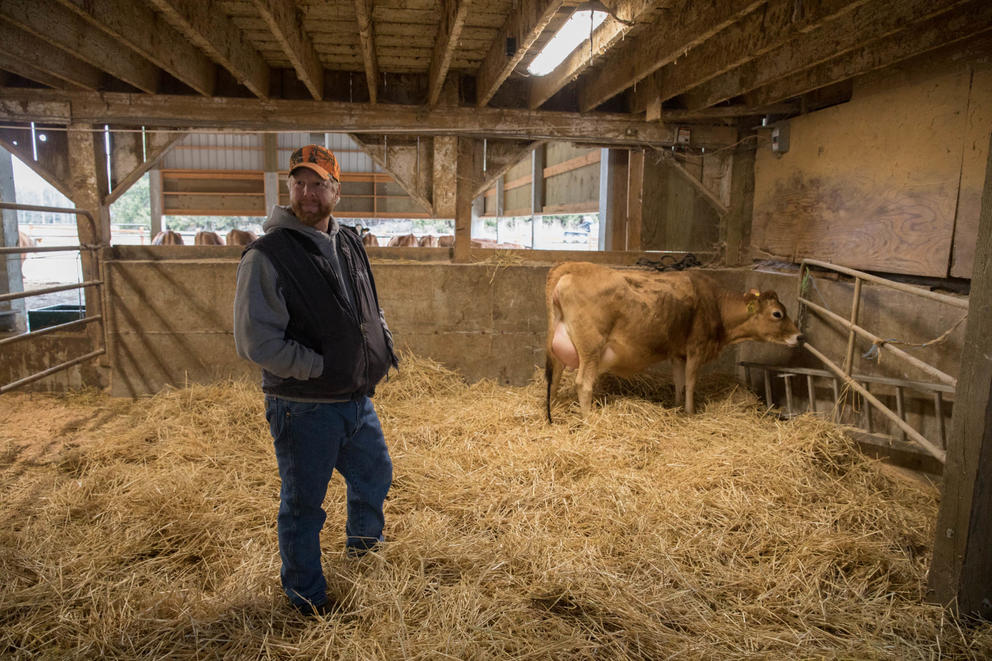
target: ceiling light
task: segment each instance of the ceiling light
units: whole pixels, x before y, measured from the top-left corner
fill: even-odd
[[[591,6],[600,3],[585,3],[578,7],[569,19],[528,66],[528,73],[537,76],[543,76],[550,73],[584,41],[591,38],[592,32],[608,17],[608,12]]]

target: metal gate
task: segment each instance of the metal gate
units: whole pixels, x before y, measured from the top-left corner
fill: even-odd
[[[106,353],[104,318],[103,314],[99,314],[21,334],[0,340],[0,347],[22,342],[30,343],[41,336],[56,332],[83,327],[93,323],[100,323],[101,346],[95,350],[0,386],[0,394],[28,384],[97,357]],[[56,286],[18,292],[0,294],[0,302],[20,299],[38,295],[83,288],[94,287],[102,300],[102,278],[74,284]],[[76,246],[16,247],[0,247],[0,255],[37,253],[67,251],[88,251],[94,254],[101,246],[85,245]],[[0,209],[5,209],[65,213],[84,215],[95,227],[95,219],[89,211],[82,209],[28,205],[0,202]]]

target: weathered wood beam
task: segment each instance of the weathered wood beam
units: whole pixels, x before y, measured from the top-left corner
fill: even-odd
[[[103,32],[92,30],[86,20],[62,7],[53,0],[34,0],[30,3],[8,2],[0,3],[0,18],[20,27],[55,48],[61,49],[99,69],[147,93],[157,93],[160,76],[158,68],[130,48],[121,44]]]
[[[462,31],[472,0],[443,0],[441,4],[441,20],[436,37],[429,70],[428,105],[432,106],[436,105]]]
[[[147,0],[157,9],[172,20],[185,37],[230,72],[235,79],[259,98],[269,98],[270,68],[259,53],[243,36],[240,29],[215,5],[197,0]]]
[[[613,49],[609,56],[609,65],[592,74],[587,81],[583,81],[578,91],[579,105],[584,111],[592,109],[668,64],[747,14],[764,4],[764,0],[725,0],[713,3],[690,0],[676,0],[665,14],[659,17],[654,27],[643,32],[641,36],[628,39]]]
[[[868,72],[886,67],[901,61],[935,49],[950,45],[986,32],[992,27],[992,3],[976,0],[967,5],[942,15],[924,24],[915,26],[807,70],[789,76],[744,95],[746,105],[764,105],[779,102]]]
[[[591,46],[583,45],[577,48],[553,71],[545,76],[531,79],[528,106],[532,109],[538,108],[559,91],[585,71],[598,59],[611,49],[638,23],[648,22],[654,18],[660,5],[665,4],[656,0],[622,0],[614,3],[613,10],[617,17],[609,16],[593,33]]]
[[[140,95],[3,88],[0,92],[0,119],[11,121],[43,121],[56,124],[81,121],[189,129],[194,128],[227,129],[247,131],[296,131],[405,134],[414,135],[464,135],[492,138],[535,140],[559,140],[608,146],[639,145],[669,146],[675,143],[672,129],[656,122],[647,122],[625,114],[559,112],[442,106],[431,109],[419,106],[287,100],[268,100],[157,95]],[[694,145],[714,148],[730,144],[726,127],[694,126]]]
[[[186,134],[172,131],[167,132],[148,130],[143,134],[137,130],[124,134],[127,139],[120,139],[121,134],[115,133],[116,140],[112,143],[111,160],[111,170],[115,177],[111,191],[103,202],[108,206],[114,202],[147,172],[158,165],[164,157]]]
[[[907,0],[897,3],[886,0],[880,0],[856,8],[814,31],[791,40],[782,46],[738,68],[725,73],[691,90],[682,97],[684,107],[689,110],[706,108],[780,79],[785,76],[811,67],[904,29],[910,25],[935,16],[962,4],[965,0]]]
[[[480,107],[486,105],[527,53],[563,4],[562,0],[522,0],[517,10],[509,14],[481,65],[476,76],[477,103]],[[516,44],[513,52],[509,54],[507,44],[510,39]]]
[[[433,216],[441,218],[455,218],[456,208],[457,167],[451,167],[457,162],[458,154],[458,138],[450,136],[438,136],[433,139],[432,201],[433,205]]]
[[[972,277],[967,327],[961,352],[960,372],[947,449],[947,455],[926,599],[959,610],[962,615],[992,619],[992,528],[988,525],[992,516],[992,421],[992,339],[988,332],[992,319],[992,149],[989,150]]]
[[[21,62],[51,78],[68,83],[70,88],[93,90],[99,89],[103,81],[103,75],[100,70],[74,57],[60,49],[53,49],[46,43],[27,32],[9,23],[0,22],[0,53],[14,63]],[[50,84],[42,80],[37,80],[45,84]],[[50,85],[58,88],[60,85]]]
[[[0,129],[0,145],[16,156],[33,171],[67,198],[71,197],[67,132],[63,130],[49,132],[46,141],[37,145],[38,161],[34,160],[34,150],[31,140],[31,132],[29,127]]]
[[[710,121],[718,119],[730,119],[749,116],[770,114],[783,115],[798,114],[801,110],[801,106],[798,102],[781,103],[756,106],[742,104],[705,108],[696,110],[676,109],[665,109],[661,111],[661,121],[669,123],[687,121]]]
[[[216,67],[207,57],[158,14],[143,4],[126,0],[57,0],[63,5],[119,42],[126,45],[200,94],[210,96],[215,89]],[[88,28],[87,34],[94,31]]]
[[[79,89],[79,87],[53,75],[49,72],[38,68],[35,64],[15,55],[0,52],[0,69],[17,75],[21,77],[58,90]]]
[[[311,40],[303,28],[303,22],[298,13],[295,0],[253,0],[253,4],[290,61],[299,79],[307,88],[316,100],[323,99],[324,69]]]
[[[642,86],[635,95],[634,109],[640,109],[647,99],[657,96],[662,102],[750,61],[798,36],[802,33],[807,33],[868,1],[864,0],[817,0],[797,5],[794,0],[773,0],[760,9],[751,13],[690,51],[676,63],[667,66],[653,75],[651,85]]]
[[[542,140],[536,141],[514,141],[491,140],[483,142],[483,169],[479,178],[481,183],[477,185],[473,193],[473,198],[482,195],[497,180],[522,159],[526,157],[536,148],[546,142]]]
[[[376,53],[372,6],[373,0],[354,0],[354,4],[360,44],[362,53],[370,103],[376,104],[377,99],[379,75],[378,60]]]
[[[432,202],[430,198],[432,166],[429,156],[433,149],[430,139],[418,140],[411,144],[407,141],[390,144],[387,136],[349,134],[350,138],[381,168],[392,175],[395,182],[419,205],[430,214],[432,207]]]

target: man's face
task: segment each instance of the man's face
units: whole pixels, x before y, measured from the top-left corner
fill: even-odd
[[[312,170],[305,168],[297,168],[288,179],[290,206],[293,212],[300,221],[310,226],[316,226],[329,219],[340,197],[340,183],[332,179],[324,180]]]

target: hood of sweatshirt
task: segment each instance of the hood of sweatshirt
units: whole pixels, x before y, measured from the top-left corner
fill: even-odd
[[[288,206],[275,205],[272,209],[271,213],[262,226],[263,230],[267,233],[276,229],[287,228],[303,233],[313,238],[317,241],[326,241],[336,235],[340,229],[336,220],[332,216],[326,233],[305,224],[296,217]]]

